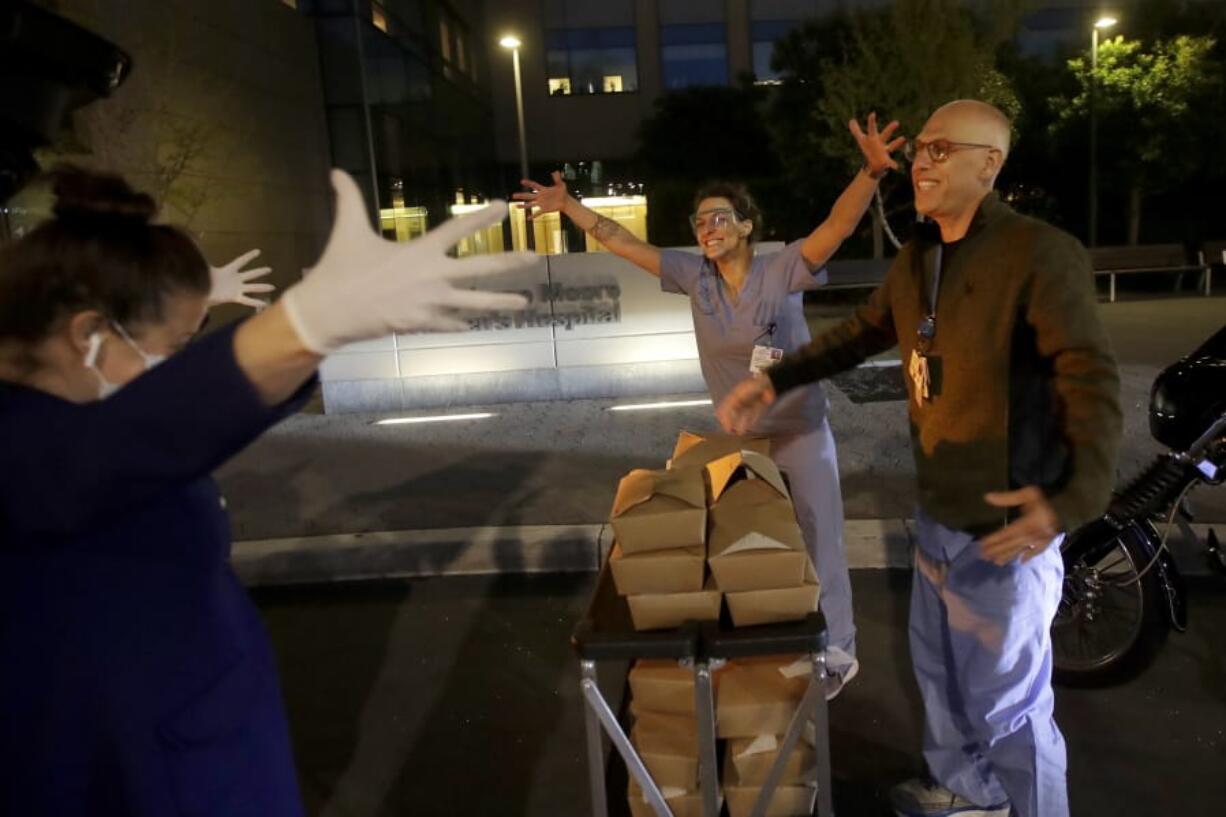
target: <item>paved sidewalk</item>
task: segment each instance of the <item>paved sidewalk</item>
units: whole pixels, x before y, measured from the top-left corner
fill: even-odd
[[[710,406],[639,412],[610,412],[611,400],[454,407],[448,414],[477,410],[495,415],[489,419],[427,425],[375,426],[376,416],[300,414],[286,421],[225,467],[218,475],[231,512],[239,557],[261,563],[252,569],[267,581],[286,571],[295,580],[320,578],[319,571],[348,569],[353,576],[428,573],[454,563],[552,569],[585,559],[595,546],[619,477],[634,467],[663,467],[680,429],[714,429]],[[914,473],[899,366],[872,366],[837,378],[829,390],[853,565],[894,564],[915,504]],[[1130,475],[1161,449],[1148,437],[1148,390],[1159,369],[1152,359],[1172,360],[1196,345],[1226,316],[1226,298],[1116,304],[1105,310],[1121,362],[1125,436],[1120,462],[1122,475]],[[1199,522],[1226,523],[1226,490],[1204,488],[1190,495]],[[524,542],[546,542],[543,563],[512,544],[522,535]],[[659,399],[704,397],[700,395],[661,395]]]

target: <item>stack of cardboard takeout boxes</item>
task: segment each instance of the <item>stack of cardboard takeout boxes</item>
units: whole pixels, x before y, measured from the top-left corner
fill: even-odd
[[[777,757],[786,731],[799,706],[811,676],[811,660],[806,656],[772,656],[759,658],[735,659],[723,668],[716,706],[717,736],[725,740],[723,787],[730,817],[742,817],[750,813],[768,773]],[[783,775],[766,812],[767,817],[798,817],[811,815],[816,795],[816,768],[812,727],[810,723],[788,757]]]
[[[699,758],[693,672],[691,668],[678,666],[677,661],[640,659],[630,671],[629,680],[632,697],[631,709],[634,721],[631,733],[631,741],[676,817],[702,817],[701,797],[698,792]],[[631,774],[628,796],[633,817],[656,817]]]
[[[614,540],[609,565],[617,592],[626,598],[634,628],[648,630],[677,627],[688,621],[718,621],[725,598],[735,627],[797,620],[818,607],[819,585],[795,516],[786,481],[770,458],[767,440],[682,432],[667,469],[631,471],[619,484],[610,519]],[[740,817],[750,812],[807,685],[811,669],[808,658],[775,656],[731,661],[713,675],[718,737],[725,740],[723,790],[731,817]],[[676,817],[700,816],[699,759],[692,670],[673,661],[639,660],[630,672],[632,741]],[[811,731],[788,759],[784,776],[767,812],[767,817],[812,814],[816,777]],[[628,794],[632,815],[643,817],[653,814],[632,775]]]
[[[702,436],[683,432],[666,470],[633,470],[620,481],[610,517],[614,541],[609,563],[617,592],[626,598],[636,630],[673,628],[688,620],[703,621],[719,619],[722,599],[727,599],[732,624],[740,626],[795,620],[818,608],[819,587],[783,476],[768,455],[767,441],[712,435]]]

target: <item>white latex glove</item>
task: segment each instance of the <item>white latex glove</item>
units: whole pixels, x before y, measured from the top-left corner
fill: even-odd
[[[267,306],[267,302],[250,296],[254,294],[271,292],[276,288],[270,283],[249,283],[253,280],[267,275],[272,271],[270,267],[261,267],[244,271],[243,267],[260,254],[260,249],[253,249],[221,267],[210,267],[211,285],[208,301],[210,307],[225,303],[235,303],[259,309]]]
[[[336,220],[322,256],[302,281],[289,288],[282,299],[292,324],[304,346],[324,356],[349,343],[399,332],[427,330],[456,331],[467,329],[469,324],[454,315],[455,310],[499,311],[523,309],[528,302],[521,296],[455,288],[453,280],[522,269],[540,260],[532,253],[504,253],[453,259],[445,253],[465,236],[501,221],[507,214],[506,202],[495,201],[478,211],[450,220],[409,243],[389,241],[376,234],[369,223],[362,194],[353,179],[341,170],[332,170],[331,180],[336,196]]]

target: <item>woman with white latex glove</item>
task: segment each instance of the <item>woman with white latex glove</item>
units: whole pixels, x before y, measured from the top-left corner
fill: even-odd
[[[454,314],[457,309],[486,311],[520,309],[527,305],[522,296],[458,289],[451,283],[460,279],[520,269],[538,260],[532,253],[508,253],[453,259],[445,254],[464,237],[503,220],[507,210],[505,201],[494,201],[481,210],[451,220],[410,243],[388,242],[373,231],[366,213],[362,194],[353,179],[341,171],[332,171],[332,183],[337,196],[337,217],[329,240],[318,263],[301,282],[288,289],[282,301],[304,346],[324,356],[347,343],[396,332],[421,330],[454,331],[467,329],[469,325]]]
[[[55,217],[0,250],[0,711],[0,765],[17,785],[0,786],[0,813],[65,817],[301,817],[302,810],[272,653],[259,615],[229,566],[230,525],[210,473],[307,400],[321,357],[348,343],[396,332],[464,328],[456,311],[522,308],[522,297],[455,288],[453,280],[520,268],[535,257],[509,254],[455,260],[445,254],[461,237],[502,220],[507,208],[500,201],[403,245],[374,234],[359,189],[345,173],[333,172],[337,217],[325,251],[314,269],[263,312],[192,342],[205,315],[215,279],[192,239],[173,226],[152,223],[154,203],[116,177],[64,170],[55,181]],[[233,280],[249,255],[230,264]]]
[[[330,178],[337,197],[336,221],[319,262],[273,306],[244,322],[233,337],[237,362],[269,404],[286,399],[313,373],[322,358],[347,344],[403,331],[461,331],[469,325],[456,314],[461,311],[505,311],[525,308],[523,296],[456,288],[452,281],[521,269],[537,261],[532,253],[508,253],[453,259],[445,253],[462,238],[504,219],[507,209],[504,201],[494,201],[481,210],[452,219],[410,243],[391,242],[376,234],[369,223],[362,194],[351,177],[336,169]]]
[[[268,282],[251,283],[256,279],[261,278],[271,273],[271,267],[263,267],[247,270],[242,269],[246,264],[260,255],[260,249],[253,249],[234,259],[221,267],[210,267],[211,288],[208,298],[209,308],[223,304],[232,303],[260,310],[268,306],[268,302],[251,296],[257,294],[265,294],[275,291],[275,286]]]

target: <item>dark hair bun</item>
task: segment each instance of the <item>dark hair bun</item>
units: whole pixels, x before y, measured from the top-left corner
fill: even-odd
[[[156,203],[149,195],[135,191],[120,176],[86,171],[77,167],[65,166],[51,172],[52,188],[56,200],[53,209],[56,218],[65,221],[99,221],[147,224],[157,211]]]

